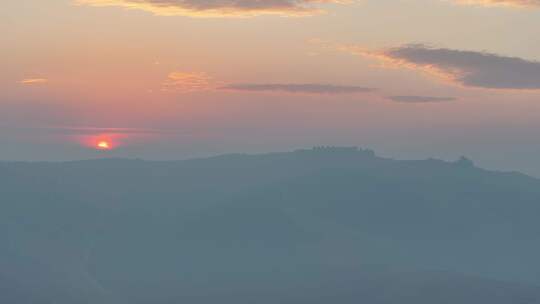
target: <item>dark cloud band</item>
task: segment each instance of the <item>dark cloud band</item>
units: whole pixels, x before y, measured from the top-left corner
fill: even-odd
[[[197,17],[233,17],[237,16],[241,17],[263,15],[301,16],[317,14],[323,12],[317,6],[318,4],[333,3],[347,3],[351,1],[347,0],[266,0],[262,1],[258,0],[77,0],[77,3],[98,6],[115,6],[149,11],[158,15],[175,15]]]
[[[357,46],[343,47],[352,53],[375,58],[385,61],[397,66],[421,70],[429,73],[445,80],[469,87],[497,89],[536,90],[540,90],[540,62],[513,57],[502,56],[490,53],[459,50],[443,48],[434,48],[419,44],[413,44],[376,51],[369,51]]]
[[[387,98],[391,100],[396,102],[411,103],[430,103],[445,102],[454,101],[457,99],[453,97],[443,97],[423,96],[407,95],[403,95],[401,96],[388,96]]]
[[[327,84],[233,84],[222,87],[221,89],[228,90],[262,92],[266,91],[269,92],[275,91],[276,92],[298,93],[315,94],[327,94],[332,95],[341,94],[345,94],[366,93],[375,91],[377,89],[357,86],[347,86]]]

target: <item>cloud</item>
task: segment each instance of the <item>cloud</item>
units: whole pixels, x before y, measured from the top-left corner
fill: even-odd
[[[48,82],[48,80],[43,78],[27,78],[29,79],[24,79],[18,82],[21,84],[28,85],[43,84]]]
[[[492,6],[496,6],[517,7],[540,7],[540,0],[455,0],[453,1],[459,4],[471,5]]]
[[[317,94],[326,94],[331,95],[346,94],[365,93],[374,91],[377,89],[357,86],[350,86],[327,84],[316,84],[312,83],[306,84],[252,84],[247,83],[243,84],[232,84],[219,88],[226,90],[244,91],[253,92],[279,92],[294,93]]]
[[[167,79],[162,86],[163,91],[184,93],[202,91],[213,91],[217,90],[222,91],[260,92],[276,92],[293,93],[316,94],[334,95],[343,94],[347,94],[366,93],[375,91],[376,89],[366,87],[328,84],[310,83],[291,84],[289,83],[261,83],[230,83],[214,80],[214,78],[203,72],[181,72],[177,71],[169,74]]]
[[[199,72],[200,73],[178,72],[173,72],[168,75],[168,78],[163,85],[163,91],[189,92],[202,91],[212,89],[215,87],[212,81],[212,78],[205,73]]]
[[[178,92],[183,93],[201,91],[221,91],[256,92],[271,92],[297,94],[324,95],[330,96],[332,95],[357,94],[377,92],[379,89],[359,86],[313,83],[227,83],[216,81],[205,73],[172,72],[168,75],[168,79],[163,85],[163,90],[173,92]],[[398,102],[409,103],[419,103],[442,102],[457,100],[456,98],[450,97],[415,96],[411,95],[391,96],[385,96],[380,93],[376,95]],[[129,129],[124,130],[116,129],[116,131],[131,132]],[[84,130],[96,131],[93,129],[85,128]],[[79,131],[83,129],[76,129]]]
[[[453,97],[442,97],[424,96],[404,95],[402,96],[388,96],[387,98],[391,100],[396,102],[411,103],[430,103],[445,102],[454,101],[457,99]]]
[[[316,5],[332,3],[348,3],[352,0],[76,0],[76,3],[94,6],[114,6],[147,11],[157,15],[169,16],[210,17],[249,17],[263,15],[296,16],[309,16],[325,12]]]
[[[357,46],[344,46],[339,48],[352,53],[378,59],[393,66],[402,67],[423,71],[447,81],[467,87],[498,89],[536,90],[540,89],[540,62],[482,52],[469,51],[430,47],[420,44],[410,44],[402,46],[375,51],[371,51]]]

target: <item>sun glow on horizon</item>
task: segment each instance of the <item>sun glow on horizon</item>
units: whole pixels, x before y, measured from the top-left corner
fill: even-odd
[[[118,140],[119,135],[113,134],[99,134],[95,135],[85,136],[79,139],[79,141],[82,145],[94,150],[103,151],[108,151],[115,150],[119,145],[119,138]]]
[[[108,141],[99,141],[96,146],[98,149],[103,150],[110,150],[112,148],[111,145]]]
[[[111,151],[126,147],[127,146],[135,144],[147,144],[157,138],[160,134],[151,133],[147,133],[143,130],[139,131],[136,129],[111,129],[111,132],[96,133],[90,132],[94,130],[89,130],[87,134],[75,135],[74,140],[84,148],[100,151]]]

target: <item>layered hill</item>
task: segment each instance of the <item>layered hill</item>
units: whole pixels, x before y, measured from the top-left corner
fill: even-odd
[[[6,286],[0,294],[0,302],[23,303],[94,303],[228,303],[424,303],[540,303],[539,279],[540,267],[536,257],[540,255],[540,180],[517,173],[494,172],[481,169],[465,158],[455,162],[435,160],[403,161],[377,157],[372,151],[353,148],[318,148],[293,152],[256,155],[235,154],[196,160],[158,162],[137,160],[111,159],[58,163],[0,162],[0,240],[4,249],[0,251],[0,284]]]

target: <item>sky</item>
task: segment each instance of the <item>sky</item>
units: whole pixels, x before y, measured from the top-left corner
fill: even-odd
[[[453,160],[465,155],[483,167],[500,170],[514,170],[540,177],[540,38],[540,0],[116,0],[3,0],[0,12],[0,67],[0,160],[69,160],[106,157],[123,157],[153,159],[181,159],[226,153],[283,151],[322,145],[355,146],[372,149],[382,156],[404,159],[421,159],[431,157]]]

